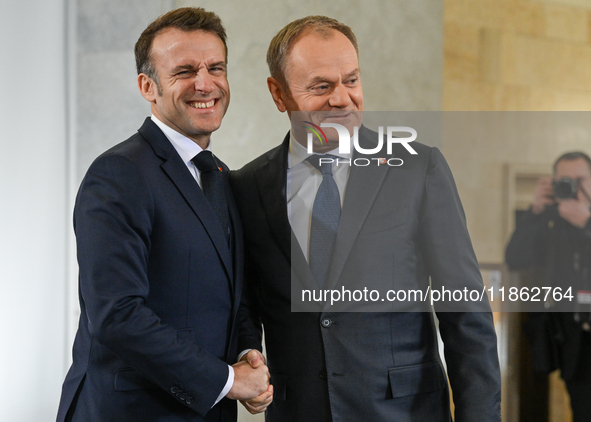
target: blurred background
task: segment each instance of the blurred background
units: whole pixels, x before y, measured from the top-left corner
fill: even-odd
[[[234,170],[279,143],[289,127],[287,117],[277,111],[266,88],[266,50],[271,37],[289,21],[311,14],[329,15],[351,26],[358,37],[366,111],[591,111],[591,3],[586,0],[347,0],[319,2],[310,0],[227,2],[213,1],[133,0],[0,0],[0,130],[3,152],[0,156],[0,320],[2,324],[0,351],[0,418],[8,422],[54,421],[64,375],[71,361],[71,347],[78,319],[77,274],[71,218],[76,189],[93,158],[134,133],[151,110],[137,90],[133,46],[146,24],[172,8],[199,5],[220,15],[228,32],[231,104],[221,129],[213,135],[213,150]],[[514,226],[515,212],[528,208],[536,178],[551,172],[551,162],[564,151],[576,149],[590,151],[591,131],[583,124],[568,130],[542,130],[516,137],[445,136],[427,143],[440,147],[452,168],[464,205],[474,246],[486,277],[490,271],[502,272],[504,247]],[[506,421],[533,420],[569,421],[568,399],[557,373],[551,376],[542,401],[531,399],[527,373],[527,354],[519,330],[519,314],[497,313],[496,317],[504,380],[504,415]],[[543,416],[527,418],[542,408]],[[263,420],[244,415],[241,420]]]

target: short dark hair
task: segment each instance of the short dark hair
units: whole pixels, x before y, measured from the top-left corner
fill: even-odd
[[[271,41],[267,53],[267,63],[272,77],[288,89],[286,77],[286,66],[287,58],[297,38],[306,30],[328,37],[332,35],[330,30],[334,30],[340,32],[350,40],[356,51],[357,55],[359,54],[357,40],[351,28],[335,19],[324,16],[312,15],[293,21],[280,30]]]
[[[559,157],[558,157],[554,163],[553,168],[554,173],[556,173],[557,166],[560,161],[571,161],[579,159],[581,159],[585,160],[591,172],[591,158],[586,154],[582,152],[578,151],[574,151],[572,152],[568,152],[563,154]]]
[[[213,12],[208,12],[202,8],[188,7],[171,10],[153,21],[142,33],[135,45],[135,55],[137,74],[144,73],[156,82],[159,92],[161,94],[159,79],[152,59],[151,50],[154,39],[163,30],[169,28],[176,28],[186,32],[190,32],[198,30],[212,33],[218,36],[223,41],[225,52],[225,59],[227,63],[227,54],[226,33],[220,18]]]

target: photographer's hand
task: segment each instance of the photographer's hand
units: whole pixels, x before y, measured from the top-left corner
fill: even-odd
[[[559,200],[558,210],[561,217],[573,225],[580,228],[584,228],[591,217],[591,212],[588,201],[572,199],[566,199],[564,200]]]
[[[546,206],[554,204],[553,192],[552,183],[552,178],[548,177],[543,177],[538,180],[534,193],[534,197],[532,205],[532,212],[535,214],[539,214],[543,212]]]

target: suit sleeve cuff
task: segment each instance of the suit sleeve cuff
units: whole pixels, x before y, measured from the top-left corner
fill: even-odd
[[[237,362],[240,362],[241,358],[249,352],[250,351],[255,349],[250,348],[252,349],[246,349],[241,352],[238,356],[237,358]]]
[[[234,371],[232,367],[228,365],[229,371],[228,378],[226,383],[223,389],[216,400],[214,404],[214,406],[223,398],[229,393],[233,385],[234,381]]]

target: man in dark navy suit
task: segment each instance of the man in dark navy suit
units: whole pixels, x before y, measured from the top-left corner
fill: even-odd
[[[267,367],[257,350],[245,355],[248,361],[235,364],[237,357],[237,336],[236,315],[241,296],[243,251],[241,226],[229,187],[227,167],[211,153],[210,134],[219,128],[231,97],[226,76],[227,52],[224,29],[218,16],[198,8],[184,8],[169,12],[150,24],[138,40],[135,50],[140,93],[151,105],[152,114],[135,135],[98,157],[90,167],[81,185],[76,201],[74,219],[79,267],[80,322],[73,349],[73,363],[65,379],[57,421],[236,421],[236,405],[233,399],[248,400],[258,397],[249,411],[263,411],[272,398]]]

